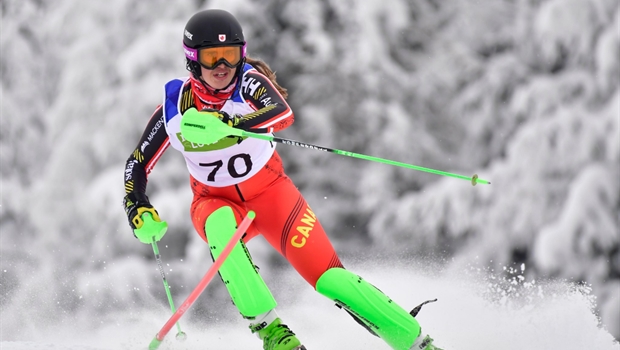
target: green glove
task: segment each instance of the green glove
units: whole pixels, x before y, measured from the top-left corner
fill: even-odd
[[[140,228],[133,229],[135,237],[139,239],[143,243],[147,244],[151,244],[158,241],[163,237],[167,230],[168,224],[164,221],[156,221],[152,216],[151,212],[146,211],[141,216],[143,223]]]
[[[153,237],[155,237],[155,241],[159,241],[165,233],[167,228],[167,224],[161,221],[158,213],[151,204],[146,194],[139,192],[129,192],[124,198],[123,202],[124,208],[128,218],[129,224],[134,232],[134,236],[144,243],[149,244],[153,242]]]
[[[221,120],[224,123],[231,127],[237,128],[245,130],[244,126],[245,120],[242,116],[238,114],[231,116],[226,112],[215,109],[209,108],[204,108],[200,111],[204,113],[209,113]]]

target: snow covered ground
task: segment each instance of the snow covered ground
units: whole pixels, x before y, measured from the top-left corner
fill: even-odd
[[[406,308],[410,308],[425,300],[438,298],[438,302],[425,305],[418,316],[423,329],[436,339],[436,343],[448,350],[479,350],[484,349],[523,350],[547,350],[551,349],[574,350],[590,349],[605,350],[619,350],[620,346],[607,331],[599,326],[596,316],[591,312],[592,300],[587,287],[578,287],[565,283],[542,283],[526,280],[520,271],[513,271],[513,278],[499,280],[494,274],[471,268],[455,271],[430,271],[421,263],[398,264],[386,263],[377,265],[352,264],[350,268],[377,286]],[[158,310],[135,312],[131,310],[106,316],[99,327],[86,327],[97,315],[72,316],[54,325],[43,327],[46,315],[31,319],[28,329],[16,334],[2,334],[1,350],[45,350],[49,349],[90,350],[147,349],[150,342],[171,314],[163,300]],[[346,314],[306,285],[288,270],[281,277],[286,283],[285,298],[279,287],[279,313],[310,350],[350,349],[367,350],[389,349],[379,339],[369,334]],[[245,322],[210,324],[189,321],[186,317],[191,313],[191,309],[180,321],[181,329],[189,336],[185,342],[175,341],[176,327],[172,329],[160,346],[161,350],[208,349],[217,350],[260,349],[260,342],[247,330]]]

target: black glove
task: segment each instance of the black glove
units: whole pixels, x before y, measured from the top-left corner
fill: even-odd
[[[228,125],[235,128],[244,129],[243,125],[245,121],[242,115],[237,114],[230,116],[227,112],[214,109],[210,108],[203,108],[201,112],[209,112]]]
[[[145,212],[151,213],[152,217],[155,221],[161,221],[158,213],[150,203],[148,198],[145,193],[135,192],[130,192],[124,197],[123,204],[130,225],[132,229],[137,229],[141,228],[144,223],[142,216]]]

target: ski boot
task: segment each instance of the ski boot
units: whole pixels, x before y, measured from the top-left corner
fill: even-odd
[[[420,334],[410,349],[411,350],[444,350],[433,345],[433,339],[429,335],[425,335],[421,332]],[[431,299],[433,300],[428,300],[415,307],[410,313],[411,316],[415,318],[420,311],[423,306],[429,303],[437,302],[437,299]]]
[[[307,350],[306,349],[297,338],[294,333],[290,330],[288,326],[282,323],[280,318],[277,318],[267,326],[263,323],[250,328],[253,333],[258,332],[259,338],[263,340],[263,349],[266,350]]]
[[[425,335],[421,333],[416,340],[410,349],[411,350],[444,350],[440,348],[433,345],[433,340],[429,335]]]

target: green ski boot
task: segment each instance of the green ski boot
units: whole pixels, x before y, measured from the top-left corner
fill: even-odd
[[[263,349],[266,350],[307,350],[306,349],[297,338],[294,333],[290,330],[288,326],[282,323],[280,318],[277,318],[267,326],[263,323],[250,328],[253,333],[258,332],[259,338],[263,340]]]
[[[420,334],[410,349],[411,350],[444,350],[434,345],[433,344],[433,339],[428,335]]]

